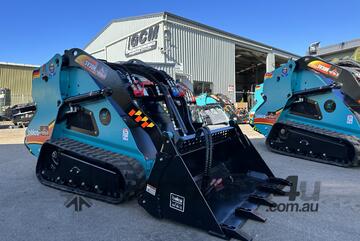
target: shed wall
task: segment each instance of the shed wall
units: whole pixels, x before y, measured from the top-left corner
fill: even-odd
[[[167,23],[166,28],[170,33],[170,41],[164,41],[164,45],[166,50],[166,61],[172,63],[183,66],[182,73],[190,75],[191,81],[196,81],[213,82],[213,93],[222,93],[234,100],[234,92],[228,92],[229,85],[235,86],[235,43],[220,37],[182,25],[173,23]]]
[[[105,28],[105,30],[85,47],[85,51],[91,54],[97,58],[105,59],[110,62],[125,61],[132,58],[138,58],[139,55],[134,56],[129,58],[125,56],[125,50],[127,42],[128,36],[153,25],[160,22],[162,20],[162,16],[157,16],[153,17],[147,17],[139,19],[132,19],[125,21],[113,22]],[[148,52],[141,54],[141,60],[149,62],[164,62],[163,56],[159,50],[162,44],[162,24],[159,29],[158,46],[156,50]]]
[[[0,65],[0,88],[9,88],[11,91],[11,105],[30,102],[32,101],[31,93],[32,89],[32,73],[35,68],[31,67],[20,66],[6,65]]]

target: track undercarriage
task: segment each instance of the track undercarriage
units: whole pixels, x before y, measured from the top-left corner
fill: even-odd
[[[41,154],[36,169],[37,176],[41,183],[61,190],[75,193],[111,203],[120,203],[134,196],[145,187],[145,173],[142,167],[135,159],[92,146],[67,138],[57,139],[47,142],[43,145]]]
[[[315,128],[308,125],[300,124],[288,121],[286,122],[279,122],[274,125],[267,139],[266,144],[272,151],[292,156],[329,164],[345,167],[357,166],[359,165],[360,141],[357,137],[342,134],[318,128]]]

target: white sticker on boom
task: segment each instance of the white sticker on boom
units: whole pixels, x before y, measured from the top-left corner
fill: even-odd
[[[170,208],[172,208],[179,211],[184,212],[185,208],[185,198],[182,196],[172,193],[170,193]]]
[[[347,115],[347,122],[345,123],[349,124],[353,124],[353,115]]]
[[[122,131],[122,138],[124,141],[128,141],[129,134],[129,130],[127,128],[123,128]]]
[[[147,192],[154,196],[156,195],[156,188],[148,184],[147,184],[146,188],[146,192]]]

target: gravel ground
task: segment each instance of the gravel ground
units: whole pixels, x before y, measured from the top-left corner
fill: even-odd
[[[24,145],[15,143],[22,143],[23,132],[16,130],[0,130],[0,228],[1,240],[35,240],[40,241],[57,240],[65,241],[69,240],[104,241],[116,240],[127,241],[147,240],[151,241],[194,240],[221,240],[202,231],[169,221],[154,219],[143,210],[134,200],[121,205],[112,205],[93,200],[90,208],[83,207],[82,212],[75,212],[73,207],[67,208],[63,204],[71,195],[40,185],[35,176],[36,159],[28,153]],[[312,194],[316,180],[321,182],[320,198],[318,202],[318,212],[293,212],[267,211],[267,207],[261,206],[258,211],[263,216],[267,218],[267,223],[260,223],[249,220],[242,229],[253,237],[255,241],[280,241],[287,240],[298,241],[311,240],[336,241],[340,240],[353,241],[360,241],[360,187],[359,182],[360,168],[347,169],[279,155],[268,151],[265,146],[263,138],[253,138],[252,141],[277,177],[286,177],[290,175],[297,175],[299,180],[307,183],[307,194]],[[288,197],[274,197],[273,200],[279,203],[289,203]],[[249,136],[260,137],[248,130]],[[299,198],[295,201],[302,205]]]

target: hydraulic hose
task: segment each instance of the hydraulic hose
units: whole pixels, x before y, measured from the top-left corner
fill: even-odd
[[[202,132],[204,134],[205,144],[206,149],[205,154],[206,152],[205,165],[204,172],[202,181],[201,190],[204,191],[206,190],[209,183],[210,175],[210,170],[212,166],[213,156],[213,145],[211,132],[209,128],[207,127],[200,127],[196,132],[196,136],[200,137]]]

